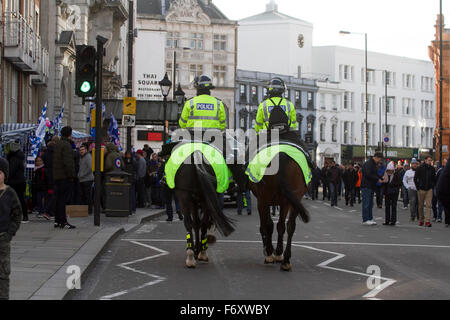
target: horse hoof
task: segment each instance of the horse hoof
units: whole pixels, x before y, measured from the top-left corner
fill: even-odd
[[[274,258],[276,263],[280,263],[284,260],[284,256],[282,255],[275,255]]]
[[[207,241],[208,245],[211,245],[215,243],[216,241],[216,237],[213,235],[207,235]]]
[[[209,262],[209,259],[207,254],[206,251],[202,251],[198,256],[198,261],[207,262]]]
[[[187,257],[185,265],[188,268],[195,268],[196,266],[195,257],[194,259],[194,254],[193,250],[188,250],[187,253]]]
[[[290,272],[288,271],[292,271],[292,265],[289,263],[282,263],[280,267],[280,270]]]
[[[274,257],[272,256],[266,256],[265,259],[264,264],[273,264],[274,262]]]

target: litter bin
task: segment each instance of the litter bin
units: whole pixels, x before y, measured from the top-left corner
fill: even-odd
[[[127,217],[131,214],[130,201],[130,194],[131,184],[129,181],[131,175],[123,171],[113,171],[106,174],[105,186],[105,215],[108,217]]]

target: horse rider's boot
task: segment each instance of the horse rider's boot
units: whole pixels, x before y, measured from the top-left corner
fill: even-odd
[[[194,268],[196,267],[196,263],[194,255],[194,251],[192,249],[188,249],[187,252],[187,257],[186,262],[185,264],[187,268]]]

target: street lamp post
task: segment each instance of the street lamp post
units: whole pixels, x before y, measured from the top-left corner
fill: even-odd
[[[180,118],[182,112],[183,104],[185,100],[185,92],[182,90],[181,85],[182,84],[178,83],[178,87],[174,94],[176,100],[178,105],[178,118]]]
[[[167,140],[168,129],[167,112],[167,97],[169,94],[172,84],[173,83],[169,80],[167,72],[166,71],[164,78],[159,83],[162,93],[163,97],[164,117],[164,124],[163,145],[166,144]]]
[[[368,82],[367,75],[368,71],[367,66],[368,60],[367,39],[367,33],[360,33],[345,31],[341,31],[339,32],[342,36],[343,35],[353,34],[364,35],[365,41],[365,160],[367,160],[368,142]]]

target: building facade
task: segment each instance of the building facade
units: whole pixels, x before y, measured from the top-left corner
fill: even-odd
[[[442,58],[443,63],[442,66],[442,106],[440,104],[440,81],[435,81],[437,107],[436,114],[436,128],[435,132],[436,150],[436,159],[440,159],[440,146],[442,143],[442,158],[444,159],[449,157],[450,136],[450,88],[449,84],[450,74],[450,29],[445,29],[444,16],[442,16],[443,33],[442,36],[442,49],[443,47]],[[435,39],[429,47],[429,56],[434,65],[435,79],[440,79],[440,60],[440,16],[438,15],[435,27]],[[440,111],[442,107],[442,127],[440,123]],[[440,129],[442,129],[442,136],[440,136]]]
[[[277,74],[243,70],[238,69],[236,76],[236,108],[235,127],[243,130],[254,129],[259,104],[267,98],[267,90],[270,79],[275,77],[279,77],[283,79],[287,86],[286,98],[293,102],[296,108],[298,128],[298,134],[302,140],[304,140],[307,148],[315,157],[317,146],[317,108],[316,99],[318,88],[315,80],[299,78]]]
[[[75,95],[75,71],[76,45],[91,45],[97,47],[96,37],[100,35],[108,39],[105,48],[105,53],[103,65],[103,97],[107,99],[122,99],[126,94],[127,75],[128,69],[127,49],[128,17],[128,0],[58,0],[56,1],[41,1],[42,13],[41,19],[42,41],[47,48],[50,56],[49,71],[49,77],[46,89],[42,91],[41,104],[48,102],[48,114],[50,118],[58,114],[64,104],[64,124],[71,125],[74,129],[88,133],[89,129],[86,121],[89,111],[89,103],[82,105],[82,99]]]
[[[372,52],[368,52],[368,151],[369,155],[373,154],[377,149],[381,149],[380,143],[386,135],[390,141],[387,147],[387,158],[391,160],[404,159],[433,153],[433,138],[436,114],[436,105],[433,67],[431,62]],[[340,88],[344,91],[339,110],[340,116],[340,133],[342,145],[342,161],[363,161],[365,157],[365,81],[364,72],[365,68],[364,51],[350,48],[331,46],[313,47],[313,71],[322,75],[330,80],[340,82]]]
[[[8,123],[37,122],[43,105],[40,103],[43,86],[47,85],[49,59],[48,52],[42,42],[41,34],[40,18],[43,12],[42,7],[43,0],[2,0],[1,4],[2,16],[2,31],[1,44],[2,48],[1,67],[1,103],[0,123]]]

